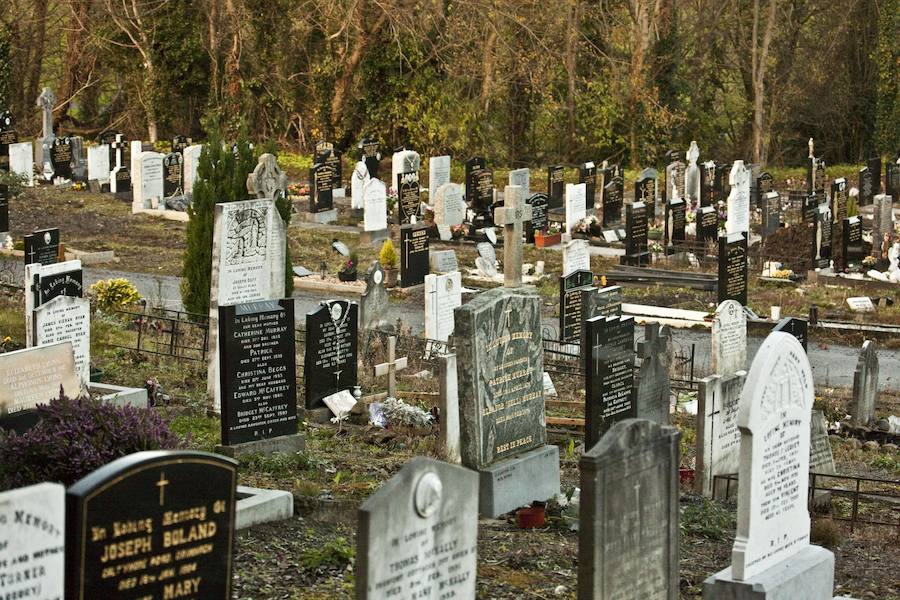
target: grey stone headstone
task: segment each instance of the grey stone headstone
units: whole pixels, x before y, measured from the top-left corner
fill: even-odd
[[[477,567],[478,502],[478,475],[467,469],[423,457],[415,457],[362,504],[358,513],[358,530],[356,576],[356,600],[379,600],[413,596],[426,600],[437,600],[441,598],[475,598]]]
[[[641,365],[635,379],[637,418],[646,419],[662,425],[668,425],[669,421],[671,388],[668,373],[662,359],[666,355],[665,342],[659,335],[659,323],[647,323],[645,327],[645,340],[638,344],[638,353],[642,359]]]
[[[664,426],[642,419],[628,419],[616,423],[580,461],[581,481],[581,506],[579,520],[578,599],[644,599],[677,600],[679,596],[679,433],[676,428]]]
[[[389,325],[388,305],[389,301],[388,291],[385,286],[385,275],[379,261],[374,261],[367,272],[365,280],[366,289],[360,298],[359,313],[359,330],[368,330],[384,328]]]
[[[810,461],[809,468],[810,472],[832,474],[836,473],[834,460],[827,429],[827,423],[823,413],[819,410],[813,410],[810,423]]]
[[[875,342],[867,339],[862,347],[854,374],[853,395],[851,410],[851,415],[856,424],[869,425],[875,418],[875,403],[878,392],[879,362]]]
[[[703,379],[699,382],[698,395],[695,473],[694,480],[695,492],[707,496],[723,497],[737,491],[737,482],[714,484],[716,476],[737,473],[739,468],[741,435],[737,422],[741,393],[746,376],[746,370],[725,376],[713,375]]]
[[[431,265],[431,273],[447,273],[458,270],[458,263],[455,251],[451,249],[446,250],[441,250],[431,251],[429,257]]]

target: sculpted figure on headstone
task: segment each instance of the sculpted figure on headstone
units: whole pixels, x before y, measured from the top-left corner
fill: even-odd
[[[279,167],[275,156],[269,153],[265,153],[260,156],[257,165],[252,173],[248,175],[247,182],[247,188],[249,193],[257,198],[274,198],[276,191],[280,190],[286,194],[287,184],[287,176]]]

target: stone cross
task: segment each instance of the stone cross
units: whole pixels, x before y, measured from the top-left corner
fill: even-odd
[[[374,369],[374,373],[376,377],[388,376],[388,397],[396,397],[396,371],[402,370],[407,367],[407,357],[396,358],[396,344],[397,338],[391,335],[388,339],[388,362],[376,365]]]
[[[504,226],[504,287],[513,288],[522,287],[523,223],[532,219],[532,209],[530,205],[525,204],[522,186],[506,186],[504,193],[504,206],[496,208],[494,218],[495,224]]]
[[[668,341],[667,337],[661,335],[661,327],[656,323],[647,323],[645,326],[645,339],[637,344],[637,353],[643,359],[647,359],[654,355],[658,355],[660,360],[664,365],[667,361],[665,359],[668,352]]]
[[[49,87],[45,87],[36,101],[36,106],[41,108],[43,112],[43,138],[45,139],[54,136],[53,129],[53,110],[57,98],[54,93]]]
[[[124,167],[124,149],[129,145],[125,138],[124,134],[116,134],[115,140],[111,145],[115,152],[115,157],[116,163],[113,168],[119,168]]]

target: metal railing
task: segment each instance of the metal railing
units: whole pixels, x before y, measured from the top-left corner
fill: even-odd
[[[207,360],[208,335],[209,325],[208,316],[161,308],[155,308],[142,312],[123,310],[112,311],[109,316],[122,321],[125,325],[123,332],[132,343],[118,343],[111,340],[104,343],[109,347],[118,348],[134,352],[170,357],[186,360],[203,362]]]

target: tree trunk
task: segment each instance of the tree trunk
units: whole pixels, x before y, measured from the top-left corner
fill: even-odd
[[[483,110],[486,114],[489,108],[495,62],[494,52],[498,36],[496,25],[493,21],[494,15],[492,10],[488,8],[487,23],[488,31],[483,45],[482,64],[483,68],[482,73],[482,83],[480,97],[480,102]]]
[[[214,106],[218,106],[221,99],[220,78],[219,70],[221,55],[220,51],[219,12],[220,14],[219,4],[220,0],[207,0],[208,51],[210,60],[210,76],[209,91],[210,103]]]
[[[65,67],[59,96],[62,101],[57,115],[60,121],[71,120],[68,114],[72,104],[73,97],[80,92],[88,83],[91,71],[89,67],[93,60],[93,49],[89,47],[87,40],[87,22],[89,11],[89,3],[85,0],[70,0],[69,7],[72,14],[71,24],[67,27],[66,42]]]
[[[765,167],[765,154],[763,144],[768,135],[765,119],[765,79],[768,65],[769,49],[773,35],[777,0],[769,0],[768,7],[768,13],[761,44],[758,40],[759,34],[760,0],[754,0],[752,35],[752,51],[751,62],[753,90],[752,153],[753,161]]]
[[[576,118],[576,85],[577,47],[580,31],[579,0],[571,0],[568,12],[565,60],[568,87],[567,92],[568,135],[570,159],[575,146]]]
[[[25,79],[27,83],[24,89],[23,98],[24,107],[33,107],[40,92],[40,84],[44,54],[48,0],[34,0],[32,18],[33,26],[29,50],[29,60],[27,65],[28,71]]]

